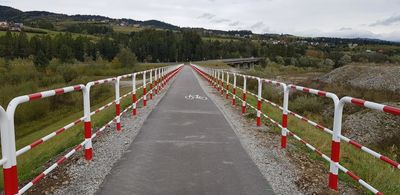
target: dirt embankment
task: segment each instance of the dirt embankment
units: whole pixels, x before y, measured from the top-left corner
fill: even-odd
[[[400,87],[399,83],[400,79],[400,66],[380,65],[348,65],[337,69],[336,69],[320,77],[318,80],[328,84],[349,86],[349,89],[356,88],[360,91],[359,96],[353,94],[354,97],[359,98],[363,98],[374,101],[380,101],[378,100],[370,99],[373,97],[362,97],[362,91],[376,91],[374,96],[379,98],[388,100],[390,102],[385,102],[382,104],[400,107],[400,99],[395,98],[398,96],[387,96],[387,93],[382,93],[386,91],[390,91],[392,95],[396,94],[400,95]],[[348,111],[354,109],[354,106],[346,106],[347,110],[347,116],[345,111],[345,118],[344,116],[342,131],[344,135],[361,143],[367,145],[373,145],[381,148],[385,148],[389,146],[400,146],[400,142],[394,141],[400,137],[400,117],[381,112],[368,109],[354,110],[349,115]],[[345,92],[341,92],[347,95],[350,95]]]
[[[348,65],[336,69],[327,74],[326,74],[318,79],[322,82],[332,84],[330,83],[337,84],[348,85],[353,87],[377,90],[386,90],[394,92],[400,92],[400,87],[399,83],[400,77],[400,66],[380,65]]]
[[[343,129],[342,133],[346,136],[352,139],[356,140],[362,144],[369,145],[376,145],[382,147],[392,146],[395,145],[399,145],[398,140],[400,137],[400,117],[392,115],[378,111],[368,110],[363,110],[352,114],[348,115],[343,122]]]

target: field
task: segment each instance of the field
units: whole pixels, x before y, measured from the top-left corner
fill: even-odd
[[[114,31],[124,33],[128,33],[135,32],[143,30],[144,29],[140,27],[130,26],[122,26],[114,25],[113,27]]]

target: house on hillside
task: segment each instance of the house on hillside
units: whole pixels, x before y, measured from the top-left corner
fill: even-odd
[[[9,23],[9,30],[12,31],[17,31],[21,32],[23,27],[23,23]]]
[[[353,49],[357,47],[359,45],[354,43],[355,44],[351,43],[349,43],[348,46],[350,49]]]
[[[0,21],[0,29],[14,31],[20,31],[18,32],[22,31],[23,25],[22,23],[17,23],[4,21]]]
[[[0,30],[8,30],[9,25],[8,22],[4,21],[0,21]]]

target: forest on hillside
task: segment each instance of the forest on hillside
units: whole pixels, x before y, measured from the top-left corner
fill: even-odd
[[[55,58],[63,62],[84,61],[89,59],[94,60],[100,58],[112,61],[120,50],[124,48],[129,49],[137,58],[141,62],[163,62],[194,61],[225,58],[256,57],[264,57],[271,61],[284,65],[291,65],[303,67],[318,67],[325,66],[338,67],[351,62],[399,63],[400,47],[392,46],[369,46],[375,50],[368,50],[368,45],[361,45],[356,48],[349,48],[346,43],[332,47],[321,44],[314,46],[310,46],[294,42],[274,44],[260,40],[242,39],[221,40],[217,39],[205,39],[198,32],[188,30],[182,31],[157,30],[149,29],[128,33],[110,32],[105,28],[89,28],[94,32],[98,31],[98,36],[77,35],[69,32],[52,35],[36,35],[29,37],[26,32],[14,33],[8,32],[0,37],[0,57],[5,59],[26,58],[31,57],[38,67],[46,67],[51,60]],[[69,28],[72,32],[81,30],[77,28]],[[88,27],[84,25],[79,27],[83,28]]]

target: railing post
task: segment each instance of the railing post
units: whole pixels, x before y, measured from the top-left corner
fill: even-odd
[[[164,80],[165,78],[164,69],[162,66],[161,71],[162,78],[161,76],[161,81],[160,85],[161,89],[162,90],[164,86]]]
[[[243,75],[244,82],[243,83],[243,95],[242,100],[243,98],[242,105],[242,114],[245,114],[246,112],[246,103],[247,105],[246,101],[247,85],[247,80],[245,75]]]
[[[147,96],[146,98],[147,94],[147,90],[146,77],[146,71],[143,71],[143,106],[146,106],[147,104]]]
[[[17,168],[16,151],[15,138],[14,117],[14,113],[10,114],[6,113],[4,109],[0,105],[0,125],[1,137],[2,157],[6,160],[3,166],[4,191],[4,195],[13,195],[18,193],[18,179]]]
[[[217,73],[216,82],[217,90],[219,93],[220,89],[220,72],[218,69],[216,73]]]
[[[83,95],[84,117],[85,117],[84,124],[84,135],[86,143],[85,144],[85,156],[86,160],[92,160],[93,152],[92,148],[91,135],[92,137],[91,124],[90,105],[90,91],[92,84],[92,82],[89,82],[83,90]]]
[[[261,126],[261,102],[262,96],[261,98],[262,92],[262,82],[260,78],[257,78],[258,82],[258,95],[257,110],[257,126]]]
[[[116,122],[116,130],[119,131],[121,130],[120,115],[121,110],[120,101],[120,81],[121,77],[119,76],[118,76],[115,83],[115,106]]]
[[[157,84],[158,80],[158,76],[157,71],[158,73],[158,69],[157,67],[154,71],[155,77],[154,76],[154,81],[155,95],[159,94],[158,93]]]
[[[152,91],[153,87],[153,76],[152,75],[153,69],[151,69],[150,72],[150,90],[149,88],[150,92],[150,100],[154,99],[153,98],[153,89]]]
[[[136,86],[136,73],[134,73],[132,77],[132,103],[133,105],[132,114],[134,117],[137,113],[136,107],[137,107],[136,103],[137,103]]]
[[[233,78],[234,76],[233,83],[233,90],[232,101],[232,105],[235,106],[236,104],[236,81],[237,77],[236,79],[236,73],[233,73]]]
[[[212,78],[213,80],[212,75],[212,70],[209,68],[205,69],[207,70],[207,75],[210,87],[211,85],[212,87],[213,83],[212,80],[213,82]]]
[[[286,84],[284,85],[283,86],[284,95],[283,100],[283,109],[282,122],[281,139],[281,148],[286,148],[287,136],[288,115],[288,109],[289,95],[290,89]]]
[[[226,85],[226,99],[229,99],[229,74],[227,71]]]
[[[164,74],[165,76],[163,88],[165,88],[167,81],[168,73],[167,68],[164,68]]]
[[[156,87],[158,92],[156,93],[160,93],[160,84],[162,76],[161,73],[161,68],[158,68],[157,73],[158,71],[158,75],[157,86]]]
[[[158,87],[159,91],[163,90],[162,89],[162,84],[164,79],[163,68],[162,66],[160,69],[160,79]]]
[[[165,85],[165,70],[164,66],[161,70],[161,74],[164,76],[162,76],[161,85],[161,89],[164,89]]]
[[[334,119],[331,150],[331,158],[330,169],[328,187],[333,190],[338,190],[338,166],[335,164],[340,162],[340,140],[342,121],[342,115],[343,111],[344,103],[339,101],[336,95],[333,99],[335,104]]]
[[[213,81],[214,89],[217,89],[217,72],[214,68],[213,70]]]
[[[224,88],[224,71],[221,71],[221,96],[223,96]]]

